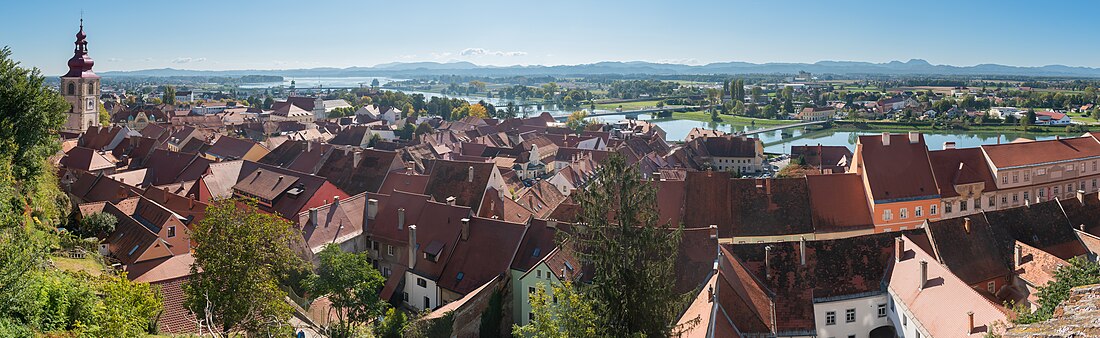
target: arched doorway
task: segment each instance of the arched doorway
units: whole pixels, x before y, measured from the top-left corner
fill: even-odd
[[[870,338],[895,338],[897,337],[893,326],[882,326],[872,330],[869,335]]]

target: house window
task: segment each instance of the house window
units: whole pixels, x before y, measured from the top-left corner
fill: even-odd
[[[387,245],[387,254],[390,256],[394,256],[394,247],[391,245]]]
[[[828,311],[826,314],[826,325],[835,325],[836,323],[836,315],[835,311]]]
[[[1053,194],[1056,195],[1060,193],[1060,188],[1059,186],[1055,186],[1054,188],[1053,186]]]
[[[987,283],[987,291],[989,291],[991,293],[995,293],[996,291],[996,283],[993,281],[991,281]]]
[[[1008,184],[1008,177],[1006,176],[1002,176],[1002,183],[1004,184]]]
[[[995,198],[991,196],[991,197],[988,198],[988,206],[991,207],[995,207]]]
[[[388,267],[383,267],[382,272],[383,272],[383,276],[387,277],[391,275],[392,273],[391,269]]]
[[[968,202],[967,200],[963,200],[961,201],[960,202],[960,211],[967,211],[968,207]]]
[[[422,288],[426,288],[426,280],[422,278],[417,278],[417,280],[416,282],[418,286]]]
[[[1002,195],[1001,197],[1001,201],[1002,205],[1006,205],[1007,203],[1007,197],[1006,195]]]
[[[542,271],[540,270],[536,270],[537,274],[537,278],[541,279],[542,277]]]
[[[1065,166],[1065,170],[1068,171],[1074,171],[1074,168],[1075,166],[1071,164],[1069,164]]]
[[[845,317],[846,323],[850,323],[855,322],[856,313],[856,309],[847,309],[845,312]]]
[[[899,215],[901,219],[907,219],[908,217],[908,212],[907,208],[901,208],[899,211]]]
[[[536,290],[534,287],[529,287],[529,294],[534,294]]]
[[[1040,188],[1038,191],[1038,196],[1041,198],[1045,197],[1045,192],[1046,188]]]
[[[919,217],[923,216],[923,210],[921,206],[917,206],[914,210],[914,215],[915,217]]]
[[[1012,180],[1013,183],[1018,183],[1019,179],[1019,177],[1018,173],[1013,173]]]
[[[1097,161],[1092,161],[1092,171],[1097,171]]]
[[[951,213],[953,212],[953,208],[954,202],[948,202],[944,204],[945,208],[945,213]]]
[[[887,314],[886,309],[886,304],[879,304],[877,307],[877,314],[879,318],[886,317]]]
[[[1065,193],[1068,194],[1072,193],[1073,187],[1072,183],[1066,185],[1066,189]]]
[[[1029,169],[1029,171],[1025,171],[1023,174],[1023,178],[1025,182],[1028,181],[1029,181],[1030,171]]]
[[[883,220],[887,221],[892,220],[892,214],[890,209],[885,209],[883,215]]]
[[[374,250],[379,250],[379,242],[371,240],[371,248]]]
[[[1023,198],[1025,201],[1029,200],[1029,191],[1024,191],[1023,194]]]
[[[896,311],[895,305],[894,304],[894,300],[893,298],[889,298],[889,303],[891,312],[892,311]]]
[[[902,315],[904,316],[902,316],[903,322],[903,326],[907,326],[907,316]]]
[[[403,296],[403,301],[408,302],[409,300],[409,294],[406,292],[402,292]]]
[[[1092,189],[1096,189],[1097,187],[1097,179],[1093,179],[1092,182]]]
[[[172,238],[175,237],[176,233],[176,227],[174,226],[169,226],[167,230],[167,236],[168,238]]]
[[[937,215],[938,210],[937,209],[938,204],[932,204],[934,205],[930,205],[930,215]]]
[[[848,338],[856,338],[856,335],[848,335]]]
[[[1017,193],[1013,193],[1012,198],[1012,202],[1014,203],[1018,203],[1019,201],[1018,195]]]

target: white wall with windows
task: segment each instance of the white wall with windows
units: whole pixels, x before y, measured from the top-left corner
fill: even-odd
[[[439,307],[439,292],[436,282],[432,280],[418,275],[410,271],[406,271],[405,276],[404,293],[403,295],[405,303],[418,311],[429,310]]]
[[[827,338],[831,337],[840,338],[854,337],[861,338],[869,337],[871,330],[883,326],[891,325],[888,319],[888,298],[886,293],[877,292],[857,296],[853,298],[843,297],[835,297],[836,299],[815,300],[814,307],[815,324],[817,329],[817,336]]]
[[[889,322],[894,325],[896,337],[903,338],[912,338],[930,337],[920,322],[916,321],[903,302],[893,293],[888,293],[887,298],[888,302],[887,311]]]

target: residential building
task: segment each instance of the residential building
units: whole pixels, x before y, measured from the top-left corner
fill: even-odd
[[[819,144],[815,146],[808,145],[802,146],[791,146],[790,154],[792,161],[796,159],[803,165],[817,169],[819,174],[825,174],[842,173],[847,172],[852,160],[852,152],[845,146],[823,146]]]
[[[1035,123],[1041,125],[1067,125],[1072,123],[1072,119],[1068,114],[1064,113],[1057,112],[1051,111],[1041,111],[1035,113],[1036,119]]]
[[[805,107],[797,114],[797,118],[805,122],[818,121],[825,121],[830,119],[836,114],[836,109],[832,107]]]
[[[1089,135],[1073,138],[1057,138],[1053,140],[986,145],[980,146],[996,183],[996,196],[993,202],[993,208],[1003,209],[1056,198],[1073,198],[1079,189],[1088,193],[1098,191],[1098,180],[1100,180],[1100,168],[1097,167],[1100,160],[1100,143],[1094,135]]]
[[[896,239],[895,252],[888,277],[887,291],[889,295],[888,321],[893,325],[897,337],[983,337],[994,333],[994,325],[1009,323],[1008,309],[989,300],[953,274],[906,234]]]
[[[857,143],[853,164],[849,172],[859,174],[862,178],[873,218],[876,232],[897,231],[916,228],[922,225],[925,220],[933,220],[941,218],[940,194],[930,163],[923,135],[913,132],[907,134],[893,135],[885,132],[880,136],[859,136]]]
[[[688,142],[678,150],[687,160],[691,161],[692,166],[701,170],[710,168],[714,170],[741,173],[752,173],[762,171],[764,158],[763,145],[759,139],[750,137],[726,135],[721,137],[702,137]]]

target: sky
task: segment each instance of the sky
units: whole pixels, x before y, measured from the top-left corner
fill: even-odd
[[[552,65],[618,61],[643,61],[692,64],[733,61],[760,63],[773,62],[861,61],[882,62],[923,59],[932,63],[965,66],[988,63],[1022,66],[1062,65],[1100,67],[1100,48],[1091,25],[1100,6],[1098,1],[864,1],[860,0],[808,1],[679,0],[671,1],[567,0],[545,1],[503,0],[435,1],[274,0],[264,1],[223,0],[163,1],[16,1],[4,4],[0,17],[0,46],[11,47],[14,59],[54,76],[65,72],[82,11],[95,71],[165,68],[215,70],[370,66],[392,62],[467,61],[482,65]]]

